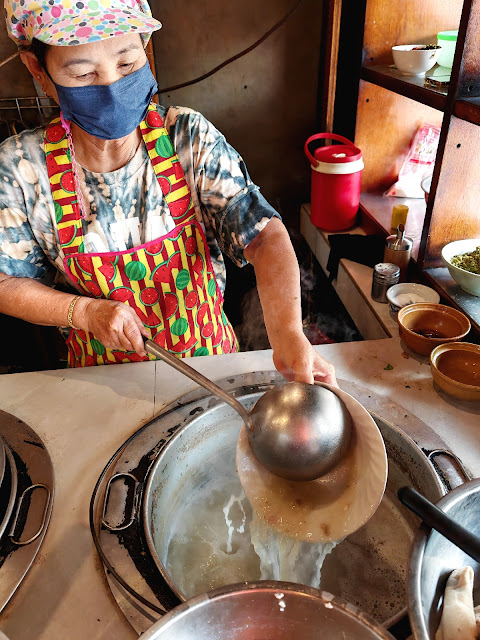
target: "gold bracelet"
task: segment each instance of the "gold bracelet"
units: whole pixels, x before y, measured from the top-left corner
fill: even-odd
[[[77,302],[80,298],[80,296],[75,296],[70,303],[67,316],[68,324],[68,326],[72,328],[73,329],[78,329],[78,327],[74,326],[72,321],[73,313],[75,306]]]

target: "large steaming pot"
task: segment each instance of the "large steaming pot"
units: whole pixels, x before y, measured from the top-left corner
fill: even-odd
[[[454,569],[469,565],[474,569],[475,575],[474,584],[475,604],[480,604],[480,565],[443,536],[426,525],[421,525],[414,543],[410,562],[408,596],[409,600],[410,621],[417,640],[433,640],[440,621],[443,596],[448,576]],[[460,486],[451,491],[436,504],[473,534],[480,536],[480,479],[475,479]]]
[[[246,640],[260,638],[273,638],[280,640],[326,638],[333,640],[352,638],[356,640],[394,640],[388,632],[356,608],[327,593],[314,589],[281,582],[260,582],[247,585],[233,585],[194,598],[174,609],[141,636],[141,640],[197,640],[202,637],[211,640]]]
[[[341,543],[326,560],[320,588],[333,592],[345,600],[354,604],[388,628],[406,614],[407,598],[406,594],[409,550],[419,523],[418,519],[399,503],[396,493],[400,486],[411,485],[435,503],[445,492],[432,465],[414,441],[397,427],[374,416],[385,442],[389,463],[387,488],[384,500],[387,504],[383,511],[392,515],[393,529],[388,535],[397,537],[398,544],[390,544],[390,554],[386,558],[380,532],[386,525],[377,519],[379,538],[368,550],[362,549],[354,534]],[[185,595],[175,582],[167,569],[167,555],[173,521],[181,510],[194,501],[196,493],[216,472],[219,460],[224,456],[230,456],[233,470],[236,443],[242,422],[229,406],[218,404],[197,416],[177,432],[158,456],[150,471],[143,499],[143,527],[151,555],[160,572],[174,593],[183,601],[192,595]],[[254,393],[238,398],[248,411],[261,394]],[[351,540],[346,559],[342,557],[341,548]],[[372,596],[374,589],[379,593],[375,603]],[[402,548],[407,550],[403,557],[398,551]],[[379,518],[380,508],[373,518]],[[400,521],[401,527],[394,526]]]

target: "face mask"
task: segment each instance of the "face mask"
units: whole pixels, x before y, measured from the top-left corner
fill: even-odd
[[[110,85],[94,85],[83,87],[65,87],[54,83],[57,90],[60,106],[65,119],[72,121],[88,133],[95,137],[108,140],[122,138],[134,131],[146,115],[149,104],[158,87],[148,62],[142,68],[124,77]]]

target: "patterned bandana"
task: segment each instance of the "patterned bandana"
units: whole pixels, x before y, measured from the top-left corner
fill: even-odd
[[[147,0],[4,0],[8,34],[19,46],[28,44],[35,38],[51,45],[74,45],[85,44],[109,37],[130,33],[140,33],[145,46],[152,32],[161,28],[161,23],[152,17]]]

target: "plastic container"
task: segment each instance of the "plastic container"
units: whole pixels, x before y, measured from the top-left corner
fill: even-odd
[[[437,44],[441,46],[441,50],[440,55],[437,60],[438,65],[451,69],[453,65],[453,61],[457,42],[458,30],[456,31],[445,31],[437,33]]]
[[[305,143],[305,153],[311,164],[312,173],[311,182],[311,222],[317,227],[327,231],[342,231],[355,225],[360,197],[361,176],[364,165],[361,151],[350,141],[342,136],[331,133],[322,133],[311,136]],[[327,145],[316,149],[313,156],[308,147],[311,142],[320,139],[329,139],[342,142],[344,146],[336,145]]]
[[[407,205],[398,204],[393,206],[392,213],[390,233],[396,235],[399,224],[407,225],[406,224],[409,208]]]

